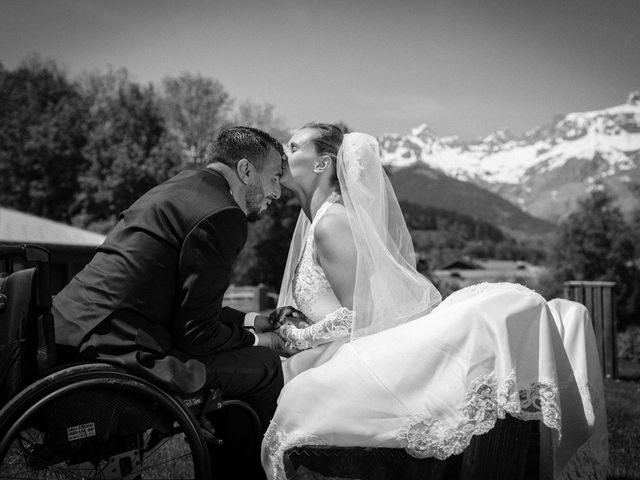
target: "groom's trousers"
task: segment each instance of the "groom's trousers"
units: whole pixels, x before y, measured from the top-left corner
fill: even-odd
[[[283,386],[283,377],[280,358],[275,352],[264,347],[247,347],[218,353],[208,358],[199,358],[207,367],[207,383],[211,386],[221,389],[225,398],[242,400],[250,404],[260,417],[261,424],[259,432],[252,418],[243,408],[231,407],[212,413],[211,420],[217,434],[223,441],[222,446],[211,446],[210,451],[212,459],[213,473],[224,479],[228,478],[259,479],[265,478],[260,461],[260,448],[263,435],[276,410],[277,399]]]

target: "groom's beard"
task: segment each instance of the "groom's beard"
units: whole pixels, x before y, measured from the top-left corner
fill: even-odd
[[[249,222],[254,222],[261,218],[262,214],[266,209],[264,205],[264,191],[259,183],[255,184],[249,185],[246,192],[245,197],[246,208],[247,210],[246,217]]]

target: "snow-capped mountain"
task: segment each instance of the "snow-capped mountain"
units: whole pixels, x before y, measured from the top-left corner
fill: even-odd
[[[633,92],[624,104],[601,110],[568,114],[545,126],[533,129],[517,137],[506,131],[498,131],[474,142],[462,142],[456,137],[438,137],[426,124],[416,128],[408,135],[384,135],[380,140],[384,161],[391,171],[423,165],[442,172],[458,180],[472,182],[504,197],[531,214],[549,220],[556,221],[573,209],[577,200],[596,184],[607,184],[619,198],[623,210],[628,210],[636,204],[628,187],[631,181],[640,181],[640,92]]]

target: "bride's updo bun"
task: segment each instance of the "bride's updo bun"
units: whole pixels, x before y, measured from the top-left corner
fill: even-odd
[[[336,164],[338,152],[343,142],[344,134],[342,130],[337,126],[332,124],[315,122],[311,122],[303,125],[302,129],[315,129],[318,133],[312,140],[315,147],[319,155],[328,155],[334,162],[334,166]],[[336,171],[334,167],[334,176],[332,182],[337,188],[338,182]]]

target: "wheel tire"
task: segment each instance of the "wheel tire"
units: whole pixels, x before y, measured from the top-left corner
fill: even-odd
[[[69,367],[51,374],[26,388],[0,411],[0,480],[18,478],[48,479],[53,478],[94,478],[107,479],[184,478],[211,479],[211,468],[207,446],[196,420],[180,401],[147,381],[105,364],[86,364]]]

